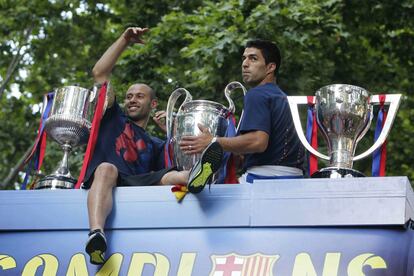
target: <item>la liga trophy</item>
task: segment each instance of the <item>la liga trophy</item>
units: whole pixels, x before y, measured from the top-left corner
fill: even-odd
[[[401,94],[389,94],[385,95],[385,104],[389,105],[388,113],[381,132],[374,144],[364,152],[355,156],[355,152],[357,144],[364,136],[370,127],[373,116],[373,106],[381,104],[379,95],[374,95],[370,96],[367,90],[357,86],[345,84],[333,84],[322,87],[317,91],[314,98],[315,104],[317,123],[327,144],[328,155],[324,155],[313,148],[307,140],[303,132],[298,109],[298,104],[307,104],[308,100],[307,96],[289,96],[288,100],[295,128],[299,138],[302,143],[309,152],[322,159],[329,161],[329,166],[314,173],[311,177],[322,178],[363,177],[362,173],[353,169],[353,162],[364,158],[370,155],[384,143],[389,133],[396,115],[400,102]]]

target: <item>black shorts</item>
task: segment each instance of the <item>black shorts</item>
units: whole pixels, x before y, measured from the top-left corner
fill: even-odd
[[[127,176],[125,177],[118,177],[118,181],[117,186],[148,186],[159,185],[162,177],[168,172],[172,170],[174,170],[174,168],[167,168],[169,169],[164,169],[157,171],[143,174]]]
[[[118,187],[133,186],[148,186],[159,185],[162,177],[168,172],[177,169],[173,167],[174,168],[168,168],[157,171],[141,174],[137,175],[125,176],[118,174],[117,185]],[[93,181],[93,173],[92,175],[88,180],[83,183],[82,188],[85,189],[89,189]]]

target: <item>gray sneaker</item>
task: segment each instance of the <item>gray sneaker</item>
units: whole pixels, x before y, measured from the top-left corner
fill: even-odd
[[[212,177],[218,170],[220,168],[223,156],[223,150],[218,142],[213,142],[204,150],[200,159],[191,169],[187,186],[189,192],[194,193],[198,193],[202,191],[206,184],[211,184]]]

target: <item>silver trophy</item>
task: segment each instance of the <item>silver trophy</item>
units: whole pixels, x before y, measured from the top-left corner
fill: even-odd
[[[49,136],[60,145],[64,153],[61,161],[54,173],[45,177],[34,185],[34,189],[68,189],[73,188],[77,181],[70,173],[68,163],[68,159],[72,148],[87,143],[89,136],[93,114],[95,108],[97,96],[97,86],[92,91],[87,89],[76,86],[67,86],[55,90],[55,94],[50,114],[45,123],[44,129]]]
[[[214,136],[224,136],[226,132],[228,125],[227,119],[230,114],[235,112],[235,106],[231,96],[232,92],[237,88],[241,88],[245,94],[246,90],[240,82],[231,82],[225,88],[224,93],[229,105],[228,107],[216,102],[205,100],[192,100],[191,94],[185,88],[179,88],[172,92],[169,98],[166,113],[167,136],[173,148],[173,153],[172,160],[175,166],[181,169],[188,170],[199,160],[201,154],[188,155],[181,151],[179,144],[182,136],[193,136],[201,134],[197,124],[201,124],[209,128],[210,133]],[[185,94],[185,98],[175,114],[174,113],[174,107],[178,99]]]
[[[326,141],[328,150],[328,156],[321,153],[314,149],[308,142],[304,136],[299,115],[298,104],[308,104],[307,96],[289,96],[288,99],[296,131],[300,140],[308,151],[320,158],[329,161],[329,167],[320,170],[312,175],[312,177],[325,178],[358,177],[365,176],[360,172],[353,169],[353,162],[364,158],[370,155],[384,143],[388,135],[396,115],[399,106],[401,94],[387,94],[385,103],[389,105],[388,114],[381,133],[376,141],[371,147],[361,154],[355,156],[355,151],[357,143],[362,139],[370,127],[373,115],[373,105],[381,104],[378,95],[370,96],[367,90],[357,86],[342,84],[333,84],[321,88],[316,92],[315,103],[317,122],[319,127]]]

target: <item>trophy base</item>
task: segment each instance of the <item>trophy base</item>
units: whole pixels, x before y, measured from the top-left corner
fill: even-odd
[[[77,181],[77,180],[73,178],[60,175],[49,175],[42,179],[34,185],[34,189],[73,189]]]
[[[356,170],[351,169],[339,168],[335,167],[331,167],[329,168],[324,168],[318,171],[311,175],[311,178],[339,178],[358,177],[366,177],[362,173]]]

